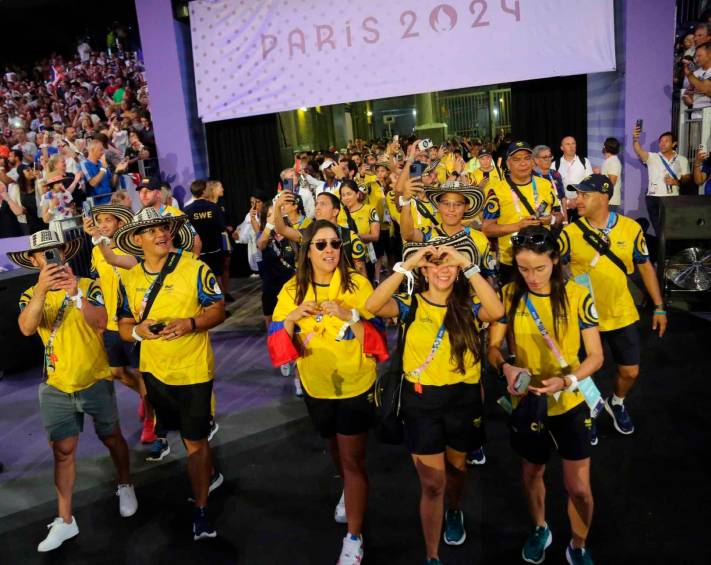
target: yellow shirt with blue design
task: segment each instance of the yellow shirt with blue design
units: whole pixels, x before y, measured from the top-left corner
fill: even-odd
[[[168,385],[187,385],[203,383],[212,380],[214,372],[214,355],[207,330],[188,333],[173,340],[144,340],[141,344],[139,369],[143,372],[151,373],[159,380]],[[173,268],[168,270],[162,287],[157,294],[147,318],[166,323],[178,318],[193,318],[202,314],[205,308],[224,299],[214,274],[208,266],[186,254],[181,253]],[[139,319],[143,301],[158,274],[149,272],[145,268],[145,263],[141,263],[122,274],[120,284],[120,299],[117,312],[117,318]]]
[[[65,290],[50,290],[46,294],[40,323],[37,331],[46,347],[63,303],[65,303],[61,322],[51,344],[51,351],[46,351],[52,358],[46,360],[46,369],[47,383],[63,392],[70,394],[89,388],[100,380],[111,380],[111,374],[101,335],[85,322],[82,312],[76,306],[74,302],[68,299]],[[96,282],[86,278],[78,278],[78,288],[83,292],[84,299],[97,306],[103,306],[103,298],[100,287]],[[35,285],[22,294],[19,302],[20,310],[24,309],[35,294]]]
[[[111,265],[106,261],[98,246],[94,246],[92,250],[91,265],[91,275],[98,283],[101,289],[103,295],[108,316],[106,329],[110,331],[118,331],[118,324],[116,316],[118,304],[120,273],[125,270]],[[128,255],[116,247],[111,250],[117,255],[122,256]]]

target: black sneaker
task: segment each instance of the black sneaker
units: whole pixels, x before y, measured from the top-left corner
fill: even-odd
[[[216,531],[209,521],[207,514],[207,508],[196,508],[194,509],[193,520],[193,532],[194,540],[197,541],[203,539],[214,538],[218,535]]]
[[[215,490],[221,486],[224,481],[224,477],[219,471],[215,470],[210,479],[209,487],[208,492],[208,496]],[[188,498],[188,502],[193,503],[196,501],[192,496]]]
[[[167,439],[157,438],[152,444],[150,449],[149,454],[146,458],[146,461],[153,462],[161,461],[164,458],[170,453],[170,449]]]
[[[590,443],[593,447],[597,445],[599,440],[596,427],[596,421],[593,417],[593,419],[591,419],[591,426],[589,430],[589,435]]]
[[[210,428],[209,433],[207,438],[208,442],[210,442],[219,429],[219,426],[213,418],[211,418],[210,423]]]

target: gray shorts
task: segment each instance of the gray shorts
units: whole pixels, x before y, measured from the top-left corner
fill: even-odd
[[[40,415],[49,440],[56,441],[79,435],[83,430],[84,414],[88,414],[93,419],[96,433],[100,438],[108,436],[115,432],[118,426],[119,420],[113,381],[107,380],[101,380],[88,388],[71,394],[63,392],[52,386],[42,382],[39,386]]]

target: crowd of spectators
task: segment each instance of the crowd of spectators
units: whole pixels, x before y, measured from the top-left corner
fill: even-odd
[[[7,66],[0,79],[0,237],[10,237],[35,232],[47,222],[80,213],[83,200],[91,196],[96,204],[107,203],[116,190],[138,181],[139,162],[155,158],[156,150],[143,65],[137,51],[125,51],[114,36],[112,47],[101,51],[93,49],[86,40],[81,40],[72,56],[56,54],[39,61],[32,67]]]

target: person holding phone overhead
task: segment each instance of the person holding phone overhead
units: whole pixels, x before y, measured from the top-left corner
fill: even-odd
[[[592,558],[585,545],[592,519],[593,499],[590,483],[590,410],[581,389],[592,384],[591,375],[602,366],[603,356],[595,305],[588,289],[565,279],[555,236],[543,226],[527,226],[511,237],[511,254],[514,270],[513,280],[502,291],[506,315],[490,327],[488,361],[505,376],[514,407],[511,423],[511,446],[522,459],[522,480],[534,528],[524,545],[521,558],[528,563],[543,563],[546,549],[552,542],[552,534],[545,517],[545,466],[553,450],[557,450],[563,461],[564,482],[568,495],[568,513],[573,537],[566,549],[567,562],[574,565],[591,565]],[[502,350],[507,333],[511,335],[515,364],[509,363]],[[522,387],[514,388],[517,378],[525,370],[532,376],[527,391]],[[578,355],[582,345],[586,351],[583,360]]]
[[[376,376],[376,360],[387,360],[387,349],[383,335],[377,329],[365,304],[373,290],[367,278],[355,272],[347,263],[337,225],[320,218],[304,231],[295,274],[283,287],[279,294],[269,330],[268,347],[273,365],[278,366],[295,361],[303,387],[305,403],[311,419],[322,438],[329,440],[331,454],[344,482],[344,491],[334,513],[335,522],[349,524],[338,562],[342,565],[358,565],[364,556],[362,530],[368,495],[368,478],[365,465],[367,436],[373,420],[373,388]]]
[[[342,182],[339,192],[342,205],[339,217],[339,224],[348,226],[352,232],[356,233],[366,247],[366,269],[369,281],[374,282],[376,277],[375,266],[377,258],[373,244],[380,238],[380,218],[374,207],[364,202],[365,196],[365,187],[359,187],[352,179],[347,179]],[[379,272],[376,276],[379,280]]]
[[[43,382],[39,386],[40,415],[54,456],[54,474],[58,503],[58,515],[49,526],[47,536],[38,546],[38,552],[52,551],[79,533],[77,522],[72,515],[72,499],[79,434],[83,429],[84,413],[92,418],[97,435],[110,451],[118,476],[119,513],[124,517],[132,516],[137,510],[138,505],[130,476],[128,447],[121,432],[112,376],[100,334],[106,327],[107,318],[100,286],[89,278],[76,278],[67,263],[80,251],[81,239],[64,242],[53,231],[43,230],[30,235],[30,249],[8,253],[8,257],[19,266],[40,271],[37,283],[22,294],[18,321],[21,333],[28,336],[38,333],[44,344]]]
[[[466,476],[466,453],[482,445],[481,430],[483,408],[480,387],[482,344],[480,337],[481,323],[500,319],[504,312],[503,306],[494,290],[481,275],[474,242],[462,231],[450,237],[435,237],[427,242],[408,243],[404,246],[403,261],[394,265],[394,273],[380,284],[366,302],[366,310],[385,318],[398,317],[405,333],[402,364],[404,375],[402,403],[407,445],[419,477],[421,486],[420,513],[428,563],[439,563],[439,540],[444,517],[444,542],[449,545],[461,545],[466,539],[462,502]],[[408,294],[395,294],[406,277],[408,282]],[[413,271],[418,270],[419,283],[415,291]],[[445,492],[449,500],[449,509],[444,512]]]

